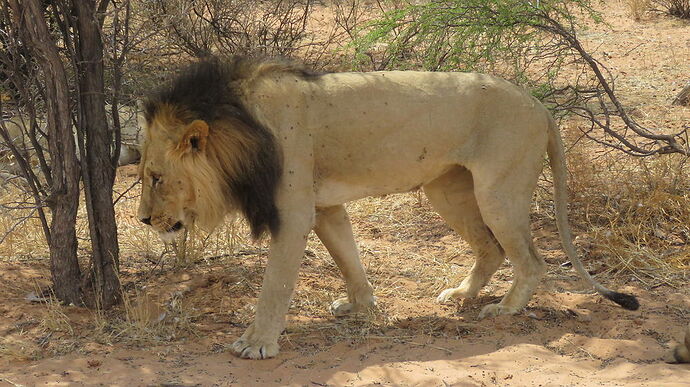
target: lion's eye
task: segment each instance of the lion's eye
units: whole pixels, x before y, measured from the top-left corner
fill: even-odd
[[[160,184],[161,176],[156,174],[152,174],[151,177],[152,186],[154,186],[155,187],[159,182]]]

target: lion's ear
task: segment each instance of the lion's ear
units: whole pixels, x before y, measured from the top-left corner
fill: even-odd
[[[178,145],[178,150],[183,153],[190,152],[204,151],[206,146],[209,132],[208,124],[202,120],[195,120],[187,126],[180,142]]]

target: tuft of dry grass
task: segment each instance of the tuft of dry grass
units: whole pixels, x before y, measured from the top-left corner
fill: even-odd
[[[666,155],[650,158],[636,158],[609,151],[594,151],[583,146],[575,146],[568,155],[571,175],[570,183],[571,195],[571,220],[580,232],[580,243],[590,257],[598,259],[604,266],[603,270],[632,275],[648,288],[663,284],[679,286],[688,281],[688,270],[690,262],[690,183],[687,178],[690,171],[687,158],[679,155]]]
[[[185,298],[186,291],[177,291],[165,292],[163,287],[159,288],[140,285],[130,282],[132,289],[128,291],[123,285],[121,289],[122,295],[122,303],[117,307],[107,311],[97,307],[92,313],[93,329],[93,339],[99,343],[110,344],[117,342],[140,346],[165,343],[194,334],[196,330],[193,322],[198,316],[198,310],[191,301]]]
[[[40,222],[31,205],[26,205],[29,200],[28,195],[21,191],[19,187],[7,185],[0,192],[0,259],[33,259],[39,257],[45,257],[49,255],[48,248]]]
[[[664,8],[670,15],[678,17],[684,19],[690,19],[690,0],[655,0],[655,2]]]
[[[174,295],[167,299],[162,299],[158,294],[138,290],[123,297],[123,303],[118,307],[109,311],[95,310],[93,314],[93,325],[94,329],[93,338],[97,342],[110,345],[116,342],[140,346],[168,343],[195,333],[193,321],[196,317],[195,310],[189,303]]]
[[[231,256],[239,247],[247,242],[247,237],[249,228],[246,223],[236,218],[231,218],[210,232],[205,231],[193,226],[190,230],[186,230],[179,240],[172,244],[172,250],[177,265],[182,266],[186,266],[194,264],[201,260],[216,259]]]
[[[641,21],[645,13],[652,9],[652,4],[651,0],[626,0],[625,2],[629,11],[630,16],[636,21]]]
[[[19,340],[10,338],[0,337],[0,359],[8,362],[37,360],[41,358],[40,349],[36,344],[29,341]]]
[[[40,321],[40,327],[48,334],[61,333],[70,336],[74,335],[74,330],[72,326],[70,318],[66,314],[62,304],[56,297],[50,288],[49,290],[43,299],[44,313]],[[40,292],[37,287],[36,293],[39,294]]]

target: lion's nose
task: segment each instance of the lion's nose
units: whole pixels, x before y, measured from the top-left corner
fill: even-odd
[[[145,218],[140,218],[139,220],[143,223],[147,225],[151,225],[151,217],[147,217]]]

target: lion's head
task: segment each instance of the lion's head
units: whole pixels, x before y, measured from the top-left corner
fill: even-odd
[[[244,106],[237,88],[238,81],[250,66],[245,59],[226,62],[216,59],[209,59],[190,66],[168,85],[149,97],[145,104],[146,136],[139,171],[142,184],[142,193],[138,215],[139,219],[157,231],[164,240],[171,240],[186,227],[197,224],[208,231],[219,224],[228,212],[239,211],[248,219],[254,238],[268,231],[277,233],[279,222],[275,199],[276,188],[281,174],[281,157],[273,135],[250,115]]]

